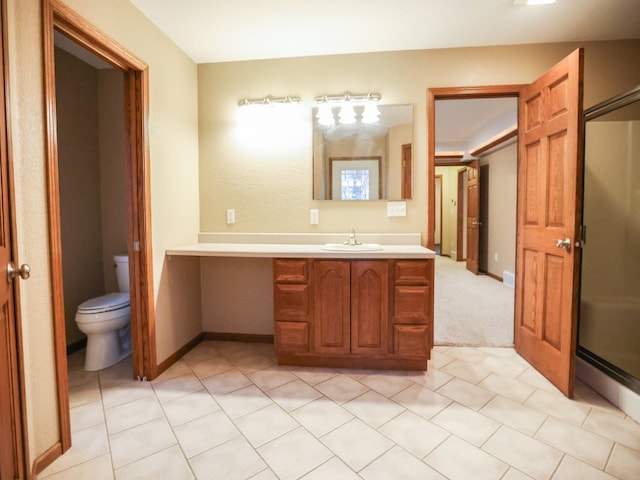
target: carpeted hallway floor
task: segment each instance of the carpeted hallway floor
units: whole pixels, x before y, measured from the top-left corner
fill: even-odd
[[[434,340],[436,345],[482,346],[501,347],[513,346],[514,331],[513,327],[514,297],[514,289],[486,275],[474,275],[466,269],[466,262],[456,262],[447,257],[436,256],[435,285],[435,303]]]

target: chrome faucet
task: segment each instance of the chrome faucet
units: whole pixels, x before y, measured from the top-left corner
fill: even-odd
[[[362,243],[356,240],[356,235],[354,227],[351,227],[351,228],[348,241],[344,242],[344,245],[354,246],[359,245]]]

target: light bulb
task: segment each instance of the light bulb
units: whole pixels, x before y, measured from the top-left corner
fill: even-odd
[[[379,119],[380,112],[377,106],[377,102],[373,100],[368,100],[365,105],[364,110],[362,116],[362,122],[368,124],[376,123]]]
[[[319,105],[318,112],[316,116],[320,125],[327,127],[332,126],[335,122],[334,116],[330,106],[328,102],[324,102]]]
[[[339,117],[340,123],[345,124],[350,124],[355,123],[356,119],[356,114],[353,105],[350,101],[345,101],[342,105],[341,109],[339,113]]]

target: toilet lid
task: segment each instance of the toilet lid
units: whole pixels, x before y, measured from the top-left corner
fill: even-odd
[[[119,309],[130,305],[130,297],[128,292],[117,292],[115,293],[111,293],[98,297],[90,299],[82,303],[78,308],[78,312],[83,313],[97,313]]]

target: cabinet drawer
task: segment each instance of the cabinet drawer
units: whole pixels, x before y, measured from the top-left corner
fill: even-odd
[[[428,339],[428,335],[429,331],[427,326],[394,325],[394,353],[402,355],[427,355],[429,350]]]
[[[307,322],[289,322],[277,321],[276,326],[275,339],[277,351],[288,353],[301,353],[309,351],[309,327]]]
[[[305,259],[274,259],[273,267],[274,275],[274,283],[308,283],[310,274],[309,260]]]
[[[393,311],[393,322],[397,324],[426,324],[431,323],[430,307],[429,303],[430,295],[430,286],[397,286],[394,288]]]
[[[431,284],[433,261],[429,260],[396,260],[394,268],[394,280],[396,284]]]
[[[310,301],[309,286],[304,284],[274,284],[274,314],[275,320],[302,321],[308,321],[310,317]]]

